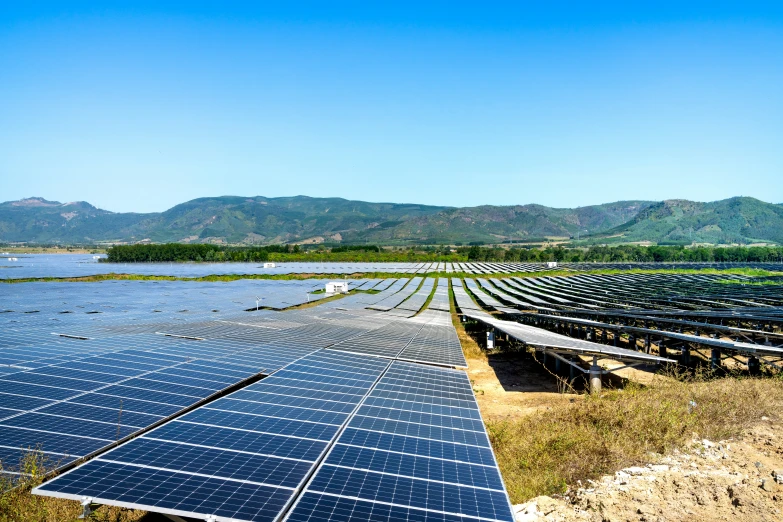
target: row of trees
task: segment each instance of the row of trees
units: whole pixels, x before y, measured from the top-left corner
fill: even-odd
[[[621,245],[617,246],[594,246],[587,249],[565,248],[561,246],[541,248],[487,248],[478,246],[460,247],[455,251],[447,247],[401,248],[386,249],[378,246],[339,246],[334,248],[302,251],[298,245],[272,245],[261,247],[233,247],[204,244],[183,244],[171,243],[115,246],[108,249],[107,262],[226,262],[300,261],[341,262],[415,262],[438,261],[454,262],[475,261],[516,262],[654,262],[776,262],[783,261],[783,247],[705,247]]]
[[[269,260],[271,254],[295,254],[300,252],[299,245],[271,245],[263,247],[230,247],[206,244],[187,244],[169,243],[167,244],[147,244],[114,246],[108,249],[105,261],[118,263],[129,262],[212,262],[261,262]]]
[[[783,262],[783,247],[704,247],[619,245],[617,246],[594,246],[587,249],[564,248],[559,246],[541,249],[529,248],[514,248],[510,249],[471,247],[467,250],[468,261],[544,262],[548,261],[571,262],[740,262]]]
[[[272,261],[287,262],[301,261],[334,262],[405,262],[464,261],[468,258],[446,250],[429,249],[423,250],[398,248],[394,249],[386,249],[373,245],[349,246],[340,246],[330,249],[322,248],[303,250],[297,245],[273,245],[261,247],[233,247],[205,244],[170,244],[148,244],[115,246],[108,249],[106,262],[119,263],[164,262],[256,262]]]

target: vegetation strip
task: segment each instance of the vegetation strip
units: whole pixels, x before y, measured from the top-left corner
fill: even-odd
[[[71,277],[52,277],[5,279],[0,279],[0,283],[53,282],[97,282],[111,280],[149,280],[211,282],[226,282],[246,279],[291,280],[324,279],[379,279],[420,276],[424,277],[461,278],[480,278],[488,275],[462,272],[449,272],[441,271],[436,272],[405,273],[401,272],[358,272],[347,274],[325,273],[258,274],[219,274],[197,277],[186,277],[121,273],[98,274],[89,276]],[[501,278],[518,277],[527,278],[560,276],[565,277],[589,274],[595,275],[642,274],[699,274],[742,275],[752,277],[767,277],[783,275],[783,273],[751,268],[732,268],[723,270],[717,269],[602,269],[585,271],[553,270],[542,272],[524,272],[492,273],[492,277]]]

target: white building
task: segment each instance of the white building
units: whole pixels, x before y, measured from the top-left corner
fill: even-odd
[[[546,263],[547,268],[556,268],[557,266],[557,262],[555,261],[551,261]]]
[[[346,280],[346,282],[330,282],[326,283],[325,288],[325,292],[328,294],[345,293],[349,293],[349,284]]]
[[[275,263],[271,262],[266,262],[263,264],[263,268],[275,268]]]

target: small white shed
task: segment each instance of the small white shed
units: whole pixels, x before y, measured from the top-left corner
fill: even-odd
[[[271,262],[266,262],[263,264],[263,268],[275,268],[275,263]]]
[[[555,261],[551,261],[546,263],[547,268],[556,268],[557,266],[557,262]]]
[[[349,284],[346,280],[346,282],[330,282],[326,283],[325,288],[325,292],[328,294],[345,293],[349,293]]]

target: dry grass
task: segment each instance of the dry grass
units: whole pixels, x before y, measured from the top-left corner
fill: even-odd
[[[695,438],[718,440],[733,437],[760,420],[762,414],[775,418],[783,405],[783,384],[779,377],[744,379],[730,377],[714,380],[681,377],[677,379],[661,379],[646,387],[631,384],[623,390],[610,391],[598,396],[589,396],[577,403],[557,406],[546,411],[511,420],[488,421],[487,426],[512,503],[519,503],[536,496],[562,493],[579,480],[593,479],[628,466],[651,462],[657,456],[686,446]]]
[[[50,463],[41,452],[31,451],[20,461],[18,470],[26,474],[14,482],[0,475],[0,522],[59,522],[76,520],[82,512],[80,502],[41,496],[31,494],[31,490],[42,482],[48,468],[54,467],[57,463]],[[142,511],[128,510],[104,505],[95,511],[91,520],[98,522],[133,522],[140,521],[147,514]]]

